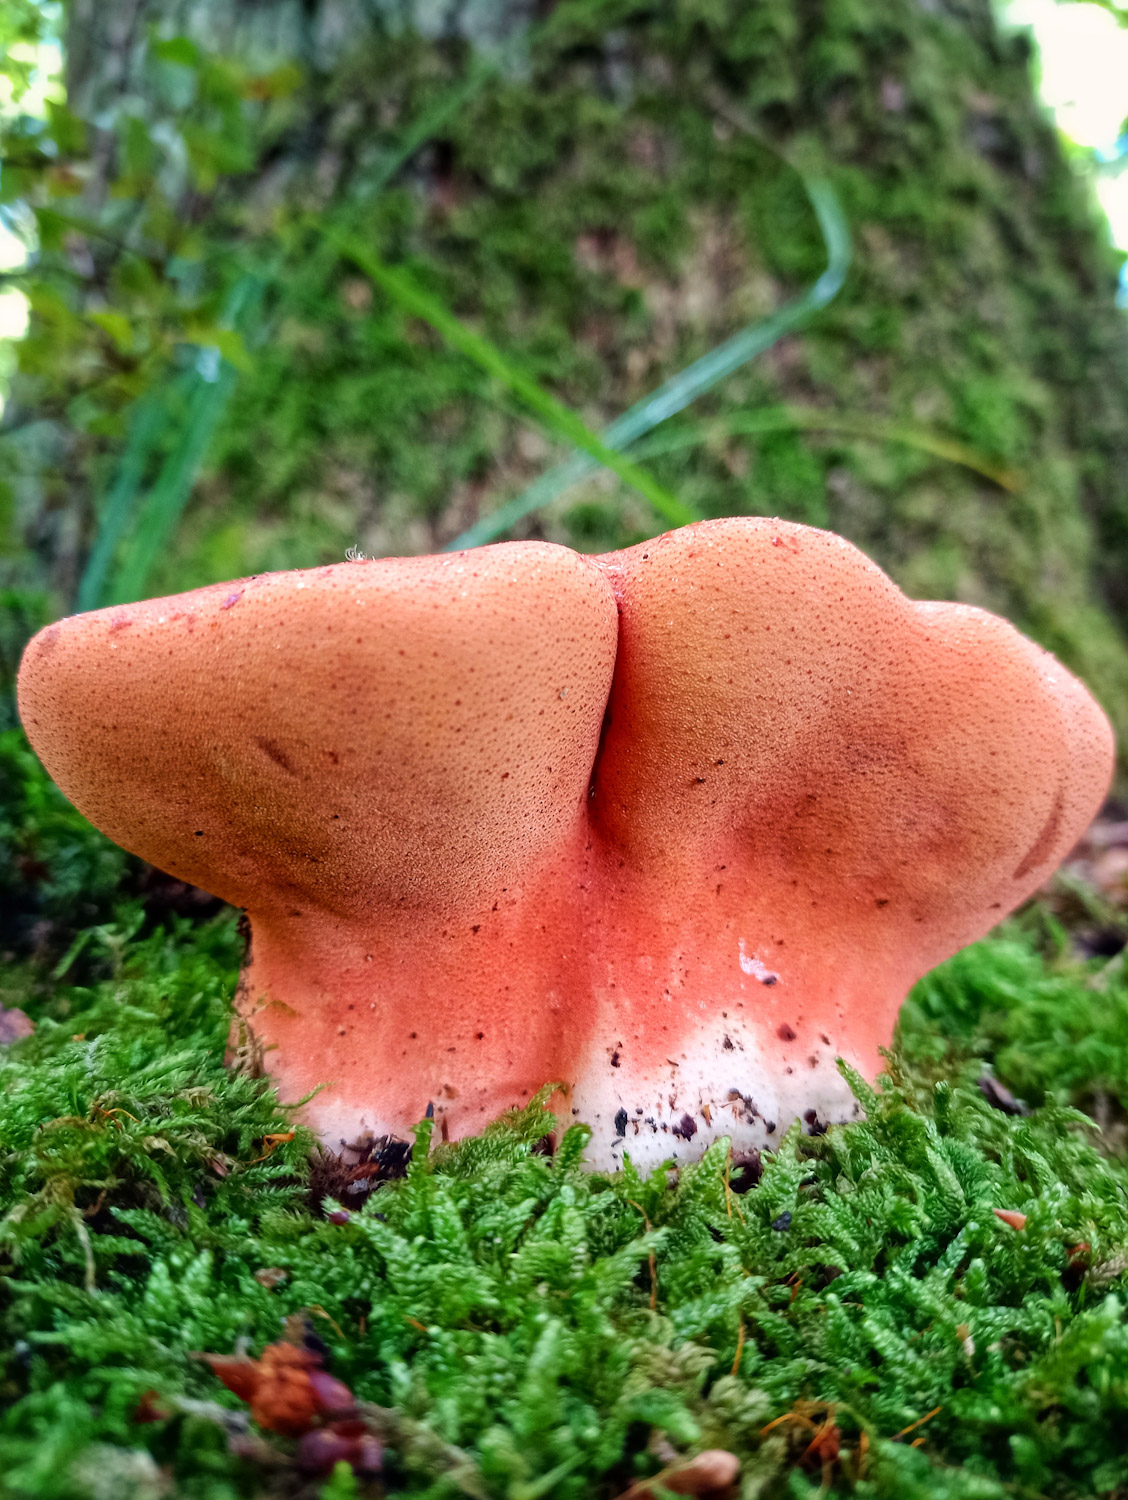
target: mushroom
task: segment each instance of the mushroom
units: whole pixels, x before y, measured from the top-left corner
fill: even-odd
[[[593,993],[599,1014],[574,1096],[581,1115],[620,1139],[635,1159],[729,1133],[739,1145],[760,1145],[798,1117],[817,1131],[858,1111],[835,1062],[839,1056],[872,1080],[908,989],[931,967],[985,933],[1041,884],[1078,839],[1106,794],[1113,768],[1113,735],[1101,708],[1060,664],[1003,620],[968,605],[910,602],[878,567],[836,534],[772,520],[729,519],[697,524],[600,560],[620,602],[618,652],[589,813],[595,846],[604,853],[588,908]]]
[[[743,1148],[763,1145],[798,1116],[816,1130],[858,1109],[835,1063],[839,1055],[872,1079],[908,987],[935,963],[985,932],[1046,879],[1097,810],[1112,773],[1112,734],[1099,707],[1058,663],[998,618],[964,605],[913,603],[851,545],[827,532],[755,517],[701,523],[594,560],[545,543],[510,543],[449,556],[362,562],[270,575],[74,617],[43,630],[29,646],[20,673],[20,713],[45,766],[86,815],[130,850],[248,911],[252,942],[237,1001],[287,1099],[324,1085],[304,1114],[330,1145],[405,1131],[432,1106],[446,1134],[464,1135],[550,1081],[571,1085],[569,1108],[593,1126],[592,1164],[689,1157],[723,1134]]]
[[[583,855],[585,803],[614,661],[617,617],[611,587],[599,570],[564,547],[521,542],[458,555],[374,561],[266,575],[170,598],[79,615],[49,627],[30,643],[19,675],[21,713],[29,735],[59,785],[98,827],[155,865],[248,911],[251,949],[238,999],[287,1098],[328,1083],[306,1112],[327,1142],[406,1130],[430,1104],[458,1133],[478,1128],[541,1085],[574,1072],[582,1030],[582,935],[570,875]]]

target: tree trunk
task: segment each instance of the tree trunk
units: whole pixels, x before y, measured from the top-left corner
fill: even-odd
[[[825,254],[793,163],[830,177],[851,224],[855,256],[846,287],[830,307],[697,404],[690,416],[717,419],[707,441],[647,461],[700,514],[775,513],[840,530],[877,558],[913,595],[961,598],[1005,612],[1080,670],[1128,728],[1128,321],[1114,307],[1117,262],[1085,186],[1073,176],[1032,92],[1025,40],[1000,36],[985,0],[610,0],[530,12],[499,0],[240,0],[72,0],[67,34],[71,101],[88,116],[147,90],[145,39],[152,27],[261,68],[297,57],[308,77],[267,163],[237,193],[258,207],[245,233],[260,259],[272,240],[293,246],[272,289],[253,371],[241,376],[182,528],[179,548],[153,575],[162,588],[185,587],[231,571],[323,561],[357,541],[370,552],[434,549],[535,476],[554,452],[485,378],[333,256],[314,252],[292,225],[313,207],[324,224],[348,223],[389,260],[409,260],[418,278],[599,426],[742,325],[767,315],[819,275]],[[517,528],[583,547],[613,546],[659,528],[641,500],[595,479]],[[465,78],[474,58],[528,27],[528,41],[417,146],[389,184],[378,179],[409,130]]]

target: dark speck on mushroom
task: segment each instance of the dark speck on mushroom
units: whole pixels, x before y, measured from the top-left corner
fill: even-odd
[[[626,1127],[628,1122],[628,1115],[626,1109],[621,1107],[617,1112],[614,1119],[614,1125],[616,1136],[621,1137],[625,1136]]]

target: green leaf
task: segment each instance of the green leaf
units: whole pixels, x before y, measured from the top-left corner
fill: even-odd
[[[128,318],[124,314],[111,310],[106,310],[88,314],[88,320],[103,330],[110,338],[119,353],[125,354],[131,351],[133,346],[133,330]]]
[[[62,103],[48,98],[46,108],[49,132],[63,156],[77,156],[82,154],[86,147],[87,123]]]
[[[151,42],[151,49],[154,56],[163,61],[194,70],[199,68],[203,61],[203,56],[197,45],[189,38],[184,35]]]
[[[304,72],[295,62],[287,62],[266,73],[247,78],[243,83],[242,92],[245,97],[253,99],[280,99],[290,97],[301,85],[304,79]]]
[[[224,359],[241,373],[250,373],[254,367],[254,362],[240,333],[232,328],[215,325],[190,325],[184,330],[187,341],[203,347],[216,347]]]

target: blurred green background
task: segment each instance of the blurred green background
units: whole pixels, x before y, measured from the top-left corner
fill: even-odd
[[[480,522],[474,536],[541,536],[589,551],[622,546],[694,515],[775,514],[843,532],[916,596],[960,599],[1000,610],[1078,670],[1128,737],[1128,316],[1115,305],[1120,262],[1090,189],[1035,97],[1028,37],[999,28],[987,0],[461,0],[72,0],[65,6],[3,0],[2,215],[30,256],[4,275],[31,303],[27,336],[3,352],[8,393],[0,435],[0,649],[9,681],[29,631],[56,614],[284,566],[443,549]],[[569,460],[596,433],[744,329],[747,344],[701,372],[672,417],[644,411],[627,475]],[[44,89],[41,63],[59,44],[61,75]]]

